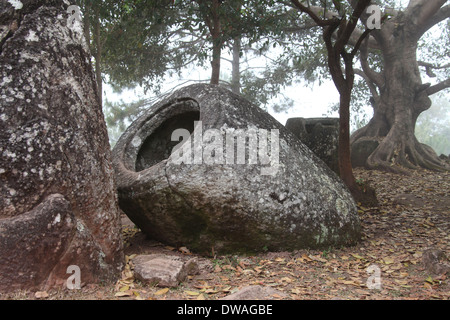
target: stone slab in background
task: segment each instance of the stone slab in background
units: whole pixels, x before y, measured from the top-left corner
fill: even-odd
[[[339,133],[339,118],[289,118],[286,123],[286,128],[292,132],[331,169],[337,174],[339,175],[338,157]]]
[[[23,6],[17,10],[7,1],[0,1],[0,218],[2,232],[0,275],[0,291],[8,291],[16,289],[40,289],[64,285],[70,274],[65,273],[69,265],[80,266],[82,283],[109,281],[119,276],[123,263],[122,245],[117,197],[105,122],[96,90],[96,83],[81,25],[68,26],[67,0],[20,1]]]

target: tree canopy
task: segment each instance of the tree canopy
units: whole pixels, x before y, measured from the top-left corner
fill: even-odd
[[[168,75],[181,75],[182,71],[195,66],[211,69],[211,82],[226,86],[261,106],[267,106],[285,87],[301,82],[322,82],[331,78],[326,57],[326,45],[321,39],[321,30],[316,21],[296,8],[291,1],[254,1],[220,0],[204,1],[141,0],[103,1],[79,0],[91,31],[91,48],[100,73],[105,81],[117,89],[139,86],[158,93],[161,84]],[[352,142],[367,135],[384,140],[383,145],[368,161],[369,166],[391,167],[392,163],[414,167],[419,166],[434,168],[441,166],[439,161],[420,148],[414,136],[414,129],[418,116],[432,105],[427,97],[450,87],[450,63],[449,58],[450,38],[449,6],[445,0],[419,1],[392,1],[374,1],[379,6],[383,22],[379,30],[374,30],[361,46],[361,53],[355,57],[354,71],[357,76],[351,99],[351,116],[360,122],[359,130],[352,135]],[[297,1],[324,19],[347,16],[357,6],[355,1],[310,0]],[[403,119],[396,122],[411,122],[397,140],[389,135],[392,125],[389,120],[411,111],[394,111],[394,105],[415,106],[410,120]],[[150,100],[146,98],[124,111],[127,105],[115,103],[110,110],[110,122],[123,121],[123,117],[149,105]],[[364,12],[357,27],[351,35],[345,49],[350,52],[363,31],[371,12]],[[282,110],[293,105],[296,97],[281,97],[281,105],[274,105],[273,110]],[[393,103],[400,98],[389,92],[411,92],[409,97],[416,97],[408,101],[406,94],[402,103]],[[233,65],[231,76],[219,71],[225,60]],[[255,67],[249,61],[254,57],[265,57],[265,64]],[[362,111],[362,107],[370,105],[374,110],[372,120]],[[401,66],[400,61],[409,61]],[[401,80],[398,74],[406,75]]]

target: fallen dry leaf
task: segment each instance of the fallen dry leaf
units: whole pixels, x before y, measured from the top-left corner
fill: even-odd
[[[355,258],[357,259],[364,260],[365,260],[365,258],[357,254],[352,254],[354,253],[350,254]]]
[[[168,291],[169,293],[169,288],[165,288],[163,289],[162,289],[158,291],[155,293],[153,294],[157,296],[158,296],[166,294]]]
[[[345,280],[341,282],[346,285],[351,285],[359,287],[361,286],[361,284],[357,282],[350,280]]]
[[[317,255],[318,256],[314,256],[310,255],[309,258],[312,260],[324,263],[329,262],[325,259],[324,259]]]
[[[180,247],[178,250],[182,253],[187,255],[191,255],[192,254],[188,248],[184,247]]]
[[[115,292],[115,297],[128,297],[132,295],[133,293],[130,291],[120,292],[120,291],[116,293]]]
[[[120,292],[124,292],[129,290],[130,288],[131,287],[127,285],[125,286],[120,288],[119,291]]]
[[[45,291],[39,291],[35,293],[35,298],[40,299],[44,299],[49,297],[49,294]]]

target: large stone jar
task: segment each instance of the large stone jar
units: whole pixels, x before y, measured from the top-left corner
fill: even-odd
[[[274,251],[347,245],[356,243],[360,236],[360,225],[355,204],[348,190],[332,171],[291,133],[267,113],[238,95],[218,86],[199,84],[184,88],[150,108],[129,127],[119,140],[113,151],[113,164],[116,172],[120,206],[133,222],[151,237],[173,246],[185,246],[197,252],[234,252],[270,250]]]

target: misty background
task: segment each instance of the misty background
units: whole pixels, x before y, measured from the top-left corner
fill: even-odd
[[[119,125],[112,120],[107,122],[110,141],[113,145],[133,119],[137,117],[139,113],[132,117],[127,117],[124,113],[135,110],[148,108],[174,91],[188,85],[201,82],[208,83],[210,78],[211,67],[209,63],[204,63],[202,67],[192,62],[180,71],[175,73],[167,72],[157,86],[158,90],[149,92],[143,85],[128,89],[110,85],[106,74],[103,75],[103,107],[106,118],[115,119],[118,113],[125,121]],[[309,118],[324,117],[338,117],[338,111],[339,94],[334,84],[328,76],[305,79],[297,76],[294,81],[283,84],[276,96],[269,98],[267,103],[259,106],[264,109],[284,126],[288,118],[299,117]],[[420,115],[416,124],[416,137],[421,142],[429,145],[439,154],[450,155],[450,93],[448,88],[438,93],[431,96],[432,104],[431,108]],[[275,65],[282,50],[273,46],[262,55],[246,49],[241,58],[242,70],[251,70],[256,76],[260,75],[263,80],[265,70]],[[432,48],[443,44],[444,29],[448,24],[438,24],[427,32],[419,44],[418,55],[419,60],[435,62]],[[373,115],[373,110],[366,96],[358,95],[358,100],[353,102],[351,117],[351,130],[353,131],[366,125]],[[230,84],[232,75],[232,49],[226,48],[222,51],[220,80],[226,83]],[[437,77],[430,77],[428,72],[422,72],[423,83],[435,84],[439,81]],[[404,8],[410,0],[391,1],[396,8]],[[450,57],[445,55],[439,60],[439,65],[450,65]],[[355,68],[361,68],[359,61],[355,61]],[[362,81],[360,77],[356,76],[355,81]],[[257,51],[256,44],[253,51]]]

